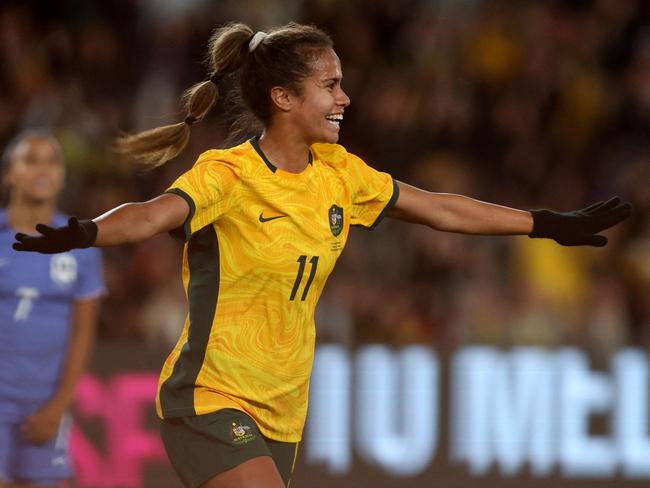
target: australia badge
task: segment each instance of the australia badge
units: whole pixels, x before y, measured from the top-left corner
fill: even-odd
[[[330,228],[332,233],[335,237],[339,235],[343,229],[343,208],[339,207],[336,205],[332,205],[329,210],[329,222]]]

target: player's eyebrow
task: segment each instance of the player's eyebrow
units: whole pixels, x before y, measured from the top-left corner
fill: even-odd
[[[326,84],[333,81],[334,83],[341,82],[342,78],[342,76],[335,76],[333,77],[326,77],[322,79],[321,78],[321,83]]]

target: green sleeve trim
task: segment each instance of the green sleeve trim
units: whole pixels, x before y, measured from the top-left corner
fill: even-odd
[[[399,188],[395,179],[392,180],[393,186],[393,193],[390,199],[384,208],[373,223],[372,225],[367,228],[370,230],[374,230],[384,218],[387,214],[394,206],[398,199],[399,195]]]
[[[182,190],[177,188],[172,188],[165,191],[164,193],[168,193],[177,195],[184,199],[188,204],[190,208],[190,211],[183,225],[173,230],[169,231],[169,235],[176,239],[183,241],[188,241],[191,236],[191,222],[196,210],[195,204],[191,196]]]

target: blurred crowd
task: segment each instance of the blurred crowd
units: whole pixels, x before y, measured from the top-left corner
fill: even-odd
[[[62,205],[63,210],[89,219],[123,202],[147,199],[159,194],[207,148],[225,146],[230,132],[222,105],[193,129],[190,147],[177,159],[147,174],[112,153],[110,143],[121,131],[135,131],[183,119],[178,102],[181,92],[208,74],[203,62],[208,38],[215,27],[237,19],[259,29],[293,20],[317,25],[331,34],[343,65],[343,86],[353,101],[343,121],[341,143],[381,171],[388,171],[397,179],[432,191],[458,193],[508,206],[570,210],[618,194],[636,205],[632,218],[607,234],[611,242],[605,249],[565,248],[548,241],[516,237],[482,237],[447,234],[386,219],[375,232],[354,231],[317,308],[318,340],[354,346],[377,341],[395,345],[419,343],[448,348],[467,343],[540,346],[579,345],[603,356],[623,345],[650,347],[650,3],[640,0],[579,0],[520,2],[489,0],[219,0],[133,0],[127,1],[71,0],[63,2],[5,1],[0,8],[0,144],[24,128],[49,126],[62,142],[70,170]],[[105,250],[105,270],[110,294],[104,302],[100,332],[102,340],[137,340],[165,350],[178,338],[186,308],[180,277],[181,244],[164,235],[139,244]]]

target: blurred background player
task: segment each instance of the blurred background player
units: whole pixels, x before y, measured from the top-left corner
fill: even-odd
[[[84,370],[94,342],[100,297],[104,292],[99,249],[76,250],[56,255],[26,254],[13,251],[11,245],[15,232],[32,232],[38,222],[60,225],[68,219],[57,210],[57,200],[65,181],[64,157],[58,141],[46,131],[30,131],[18,135],[7,147],[3,155],[2,182],[9,201],[0,212],[0,487],[37,486],[55,486],[72,475],[68,447],[71,420],[68,413],[77,381]]]

